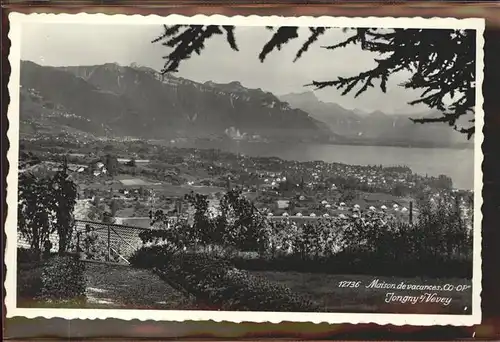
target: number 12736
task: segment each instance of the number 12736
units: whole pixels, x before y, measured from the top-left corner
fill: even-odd
[[[360,287],[361,283],[360,281],[340,281],[338,285],[338,287],[343,288],[356,288]]]

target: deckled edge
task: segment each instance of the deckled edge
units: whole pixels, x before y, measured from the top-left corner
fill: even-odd
[[[311,26],[342,27],[370,27],[440,29],[438,28],[448,29],[452,28],[461,29],[475,29],[484,28],[484,18],[472,18],[434,17],[430,18],[416,17],[384,17],[370,16],[366,17],[302,16],[298,17],[273,15],[269,16],[250,15],[246,16],[241,15],[227,16],[218,14],[208,15],[198,14],[191,16],[172,14],[167,16],[135,14],[131,15],[121,14],[88,13],[82,12],[76,14],[56,13],[36,13],[26,14],[13,12],[8,15],[11,20],[17,18],[26,22],[42,22],[50,19],[53,23],[88,23],[89,19],[105,24],[113,24],[122,23],[125,19],[127,25],[152,25],[165,24],[166,19],[172,24],[201,24],[208,25],[212,24],[223,25],[254,26],[265,26],[272,22],[272,26],[284,26],[289,25],[306,27]]]
[[[484,139],[484,101],[483,92],[484,72],[485,68],[484,61],[484,50],[485,40],[484,36],[485,24],[484,18],[481,27],[477,28],[476,39],[476,105],[475,112],[474,159],[474,211],[473,234],[473,311],[477,312],[478,324],[481,323],[482,317],[481,305],[482,297],[482,248],[483,196],[482,194],[484,185],[482,168],[484,161],[483,147]]]
[[[7,133],[7,137],[9,144],[9,148],[7,152],[7,158],[9,166],[6,178],[6,200],[7,212],[4,225],[4,232],[6,236],[4,261],[6,268],[6,272],[4,284],[5,292],[5,305],[7,314],[6,317],[10,318],[9,312],[15,312],[17,287],[17,217],[17,205],[12,205],[17,203],[18,175],[19,120],[19,92],[20,76],[19,72],[20,60],[20,45],[21,31],[20,32],[21,21],[15,20],[20,14],[12,12],[9,16],[9,29],[8,38],[11,44],[8,59],[11,69],[8,87],[10,99],[7,112],[7,120],[9,124]]]
[[[474,210],[473,315],[375,314],[264,312],[182,311],[166,310],[69,309],[28,309],[16,308],[16,272],[7,270],[5,284],[7,317],[85,319],[105,319],[110,318],[126,320],[154,321],[195,321],[275,323],[286,322],[335,323],[345,323],[356,324],[369,323],[399,325],[419,325],[424,326],[439,325],[468,326],[481,323],[481,258],[482,188],[483,184],[481,167],[483,160],[482,150],[484,117],[482,87],[484,67],[484,36],[485,21],[481,18],[460,19],[456,18],[427,18],[419,17],[405,18],[383,17],[335,17],[323,16],[317,17],[251,16],[196,15],[192,16],[172,15],[162,17],[157,15],[89,14],[84,12],[76,14],[63,14],[41,13],[25,14],[13,12],[9,14],[10,26],[9,38],[11,42],[9,61],[12,69],[8,87],[11,99],[8,111],[9,128],[7,135],[11,144],[7,155],[10,166],[7,176],[7,203],[8,207],[5,228],[7,239],[5,254],[5,265],[16,265],[17,243],[17,209],[8,203],[17,203],[17,185],[18,181],[19,115],[19,96],[21,25],[28,22],[77,23],[99,22],[104,24],[151,25],[163,24],[167,22],[179,24],[207,24],[253,26],[265,26],[272,22],[273,26],[291,25],[296,26],[360,27],[412,28],[440,28],[475,29],[477,33],[476,48],[476,124],[474,155],[475,174],[474,185],[475,199]]]

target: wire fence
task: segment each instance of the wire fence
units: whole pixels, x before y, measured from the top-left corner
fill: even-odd
[[[82,259],[106,262],[112,262],[124,264],[129,264],[128,260],[135,251],[142,246],[142,241],[139,237],[139,233],[149,228],[145,228],[90,221],[75,220],[72,241],[69,251],[81,254]],[[56,232],[48,236],[51,243],[51,251],[56,252],[59,247],[59,238]],[[18,231],[17,238],[17,244],[18,248],[30,248],[30,243]]]
[[[75,252],[82,253],[84,258],[89,260],[122,263],[128,264],[128,260],[136,250],[142,246],[142,241],[139,236],[140,232],[149,229],[138,227],[89,221],[75,220],[75,231],[73,248]]]

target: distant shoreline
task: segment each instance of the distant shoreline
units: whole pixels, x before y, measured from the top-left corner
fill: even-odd
[[[432,145],[431,143],[421,142],[414,143],[404,142],[384,142],[356,140],[342,141],[327,141],[317,140],[319,141],[312,140],[308,141],[300,140],[296,141],[284,140],[265,140],[259,141],[253,140],[220,139],[188,139],[184,142],[179,142],[180,144],[193,142],[196,143],[204,142],[219,143],[230,143],[234,144],[238,143],[253,144],[271,144],[275,143],[294,144],[312,144],[329,145],[352,146],[394,147],[407,148],[424,148],[428,149],[437,148],[459,150],[469,149],[474,150],[474,143],[467,143],[448,145]],[[152,139],[152,141],[158,141],[163,139]]]
[[[402,143],[404,142],[399,143],[397,142],[393,143],[387,142],[381,142],[377,143],[361,141],[350,141],[346,142],[328,142],[324,144],[335,145],[362,146],[392,147],[411,148],[428,148],[430,149],[435,148],[439,148],[456,149],[460,150],[465,149],[474,149],[474,145],[470,143],[457,144],[451,145],[434,145],[423,143]]]

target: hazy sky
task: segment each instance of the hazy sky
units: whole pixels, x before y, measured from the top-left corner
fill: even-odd
[[[220,83],[239,81],[245,86],[251,88],[261,88],[279,95],[294,92],[301,92],[313,89],[304,86],[314,80],[330,80],[338,76],[351,76],[376,65],[373,58],[378,56],[361,50],[355,46],[333,51],[322,49],[321,45],[330,45],[339,42],[345,35],[339,30],[331,30],[316,42],[304,56],[294,63],[294,56],[307,37],[307,31],[303,30],[299,39],[288,44],[280,51],[272,52],[262,64],[257,56],[273,33],[262,27],[237,27],[235,31],[239,52],[232,51],[222,35],[209,40],[201,56],[195,55],[180,65],[178,76],[202,82],[210,80]],[[29,60],[42,65],[60,66],[77,65],[91,65],[115,62],[121,65],[129,65],[133,62],[159,70],[163,67],[163,57],[169,53],[169,49],[159,44],[152,44],[151,40],[162,34],[163,27],[155,25],[132,25],[128,26],[71,24],[46,24],[30,23],[23,26],[21,54],[23,60]],[[342,96],[340,91],[331,87],[315,92],[317,97],[326,102],[335,102],[349,109],[357,108],[367,111],[381,110],[388,113],[397,112],[422,112],[426,107],[407,106],[407,102],[417,98],[419,93],[406,90],[396,85],[406,79],[403,75],[397,73],[388,85],[388,91],[385,95],[377,88],[371,89],[356,98],[351,94]]]

